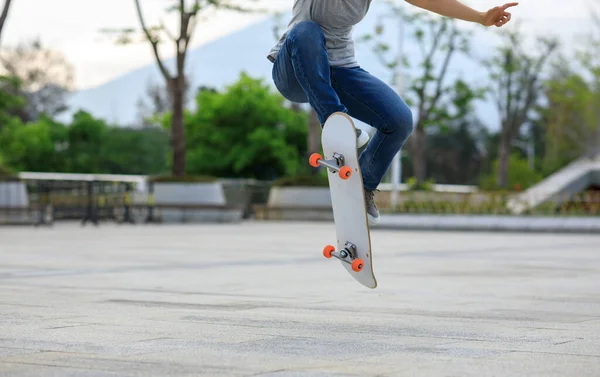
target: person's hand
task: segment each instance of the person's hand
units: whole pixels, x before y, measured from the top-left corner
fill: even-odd
[[[508,3],[502,6],[498,6],[493,8],[482,14],[481,24],[485,26],[490,26],[494,25],[497,27],[503,26],[509,22],[511,18],[511,13],[505,10],[509,8],[517,5],[520,3],[514,2],[512,3]]]

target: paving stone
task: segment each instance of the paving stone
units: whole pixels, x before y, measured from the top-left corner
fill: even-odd
[[[164,377],[169,376],[366,377],[383,376],[448,377],[457,376],[598,377],[600,359],[600,235],[534,233],[442,232],[377,229],[372,230],[374,269],[380,287],[371,291],[353,280],[338,261],[322,258],[322,247],[335,241],[335,227],[329,223],[246,222],[238,224],[154,225],[81,227],[77,224],[59,223],[53,228],[1,227],[0,235],[0,376]]]

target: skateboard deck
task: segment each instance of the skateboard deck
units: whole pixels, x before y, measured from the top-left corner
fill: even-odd
[[[337,239],[336,246],[329,245],[324,248],[323,253],[325,257],[338,259],[354,279],[366,287],[373,289],[378,286],[373,272],[372,255],[369,227],[366,210],[362,175],[358,160],[356,129],[353,120],[344,113],[335,113],[328,118],[323,128],[321,138],[324,157],[316,153],[312,155],[309,161],[312,167],[324,166],[327,170]]]

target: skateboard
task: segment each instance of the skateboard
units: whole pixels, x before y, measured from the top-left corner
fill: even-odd
[[[367,287],[373,289],[378,286],[373,271],[370,233],[366,210],[362,176],[358,160],[356,129],[354,123],[350,117],[343,113],[335,113],[328,118],[323,127],[321,139],[324,157],[317,153],[311,155],[309,161],[310,165],[315,168],[322,166],[327,169],[337,240],[336,246],[328,245],[323,249],[323,255],[327,258],[337,258],[355,280]]]

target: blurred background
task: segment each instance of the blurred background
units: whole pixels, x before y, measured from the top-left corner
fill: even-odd
[[[107,0],[100,2],[68,0],[2,0],[0,20],[0,224],[50,224],[59,221],[142,223],[237,222],[247,220],[332,220],[326,172],[310,168],[307,156],[320,150],[320,125],[310,107],[287,102],[274,88],[267,54],[285,30],[291,15],[292,0],[236,1]],[[600,4],[592,0],[525,0],[512,9],[513,20],[504,28],[489,28],[439,17],[400,1],[374,1],[368,17],[354,29],[359,64],[395,88],[413,109],[415,131],[390,168],[377,197],[383,216],[436,214],[445,216],[470,215],[590,218],[600,216]],[[490,0],[464,1],[482,12],[502,3]]]

